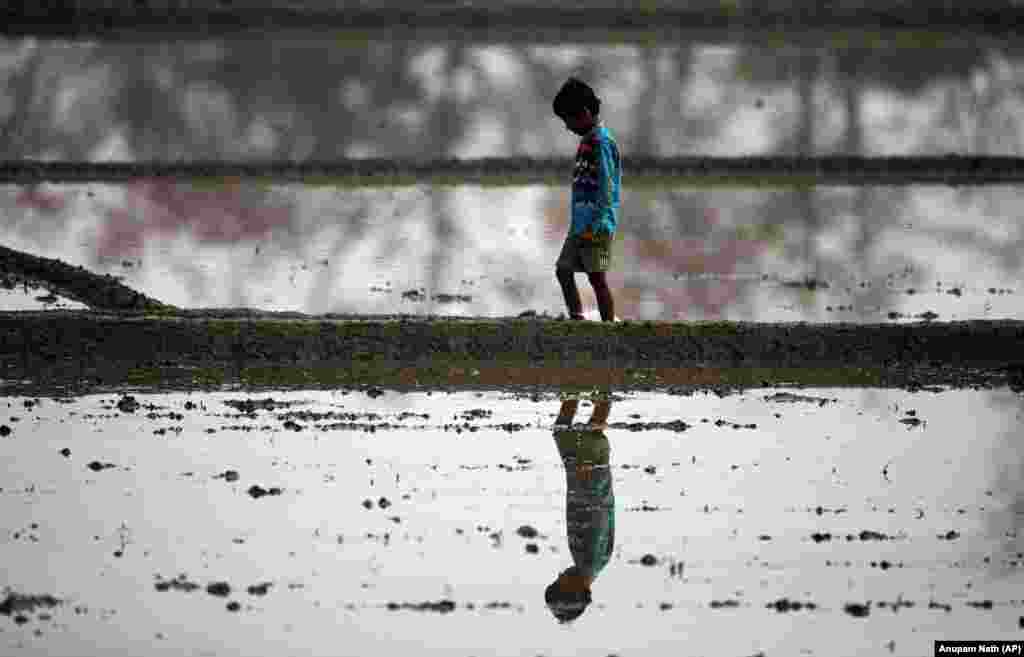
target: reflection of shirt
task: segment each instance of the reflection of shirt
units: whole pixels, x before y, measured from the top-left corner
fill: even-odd
[[[609,561],[614,545],[614,499],[609,461],[610,449],[607,437],[596,431],[556,431],[556,442],[565,467],[567,479],[567,494],[566,513],[568,542],[575,564],[582,574],[596,577]],[[580,480],[577,476],[576,467],[579,462],[590,463],[594,466],[589,480]]]
[[[582,138],[577,150],[573,177],[571,204],[571,234],[580,235],[589,228],[594,232],[606,232],[614,236],[617,225],[618,208],[620,199],[621,165],[617,144],[611,132],[599,123],[587,135]]]

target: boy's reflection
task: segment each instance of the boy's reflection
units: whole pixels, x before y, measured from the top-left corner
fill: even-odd
[[[591,584],[608,562],[613,549],[615,516],[611,474],[609,463],[610,448],[608,439],[603,432],[606,428],[611,402],[609,398],[596,399],[591,417],[586,425],[573,427],[572,423],[579,400],[569,399],[563,401],[553,432],[566,471],[567,485],[566,519],[568,541],[574,564],[562,572],[545,590],[545,601],[556,618],[562,623],[568,623],[582,614],[591,601]]]

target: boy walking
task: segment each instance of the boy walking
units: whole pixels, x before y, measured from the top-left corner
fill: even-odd
[[[599,117],[601,103],[590,86],[571,76],[556,95],[553,104],[554,114],[565,122],[566,128],[582,138],[576,153],[570,208],[570,228],[556,265],[556,275],[560,283],[571,319],[583,320],[581,299],[574,278],[575,272],[586,272],[596,295],[602,321],[615,321],[614,303],[606,278],[611,258],[611,248],[617,226],[621,179],[621,163],[617,144],[611,132],[604,126]]]

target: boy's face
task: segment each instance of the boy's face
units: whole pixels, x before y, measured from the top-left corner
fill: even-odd
[[[576,114],[564,117],[564,121],[567,129],[580,136],[586,135],[594,125],[594,120],[590,110],[585,108]]]

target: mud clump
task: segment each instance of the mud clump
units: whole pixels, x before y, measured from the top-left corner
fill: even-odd
[[[878,602],[876,606],[883,608],[890,607],[894,613],[898,612],[902,607],[911,608],[916,606],[915,602],[903,600],[901,596],[894,602]]]
[[[7,425],[0,425],[0,437],[6,437],[12,433],[12,429]]]
[[[101,275],[89,271],[80,266],[73,266],[58,259],[50,259],[0,246],[0,274],[4,275],[4,287],[12,288],[17,283],[47,288],[52,294],[57,294],[98,310],[125,310],[149,312],[164,312],[177,310],[177,308],[144,295],[121,283],[120,279],[109,274]]]
[[[535,528],[529,525],[522,525],[517,529],[516,533],[521,537],[529,539],[537,537],[539,533]]]
[[[708,604],[712,609],[729,608],[736,608],[740,606],[739,600],[730,599],[725,600],[713,600]]]
[[[117,468],[116,464],[110,463],[103,463],[94,460],[87,465],[88,468],[93,471],[96,472],[111,468]]]
[[[773,602],[766,604],[766,608],[773,608],[779,613],[783,613],[791,611],[799,611],[803,609],[813,610],[817,608],[817,604],[810,602],[791,601],[787,598],[782,598]]]
[[[238,471],[229,469],[222,473],[214,476],[213,479],[223,479],[228,482],[232,482],[237,481],[240,477]]]
[[[182,574],[170,580],[163,580],[158,575],[158,581],[154,584],[156,591],[165,592],[169,590],[176,590],[186,592],[191,592],[201,588],[198,584],[188,581],[185,575]]]
[[[823,398],[810,396],[806,396],[787,392],[780,392],[763,397],[764,401],[780,403],[793,403],[802,402],[815,403],[820,407],[825,405],[830,402],[834,403],[838,401],[838,398]]]
[[[10,592],[7,596],[0,604],[0,615],[10,616],[14,615],[25,619],[24,621],[20,621],[19,624],[23,624],[27,619],[22,612],[33,612],[39,609],[48,609],[60,605],[63,601],[49,594],[33,595],[29,595]]]
[[[248,494],[255,499],[270,495],[270,496],[281,495],[283,491],[283,489],[279,487],[273,487],[266,489],[258,485],[253,484],[247,491]]]
[[[223,400],[224,404],[235,409],[240,412],[247,415],[254,414],[256,410],[263,410],[272,411],[278,408],[286,408],[299,402],[284,402],[275,400],[272,398],[268,397],[261,400],[254,399],[234,400]]]
[[[126,395],[118,401],[117,408],[124,413],[133,413],[142,405],[131,395]]]
[[[273,585],[269,582],[266,582],[258,584],[247,586],[247,591],[250,595],[261,596],[266,595],[270,586]]]
[[[417,611],[431,611],[443,614],[453,612],[456,606],[454,602],[446,599],[435,602],[410,603],[406,602],[402,603],[393,602],[389,602],[385,605],[388,610],[400,610],[405,609]]]
[[[855,617],[867,617],[870,612],[870,602],[865,604],[857,603],[848,603],[844,605],[844,611],[848,614]]]
[[[206,588],[208,594],[220,597],[225,597],[229,595],[231,591],[230,585],[227,582],[221,581],[209,584]]]

